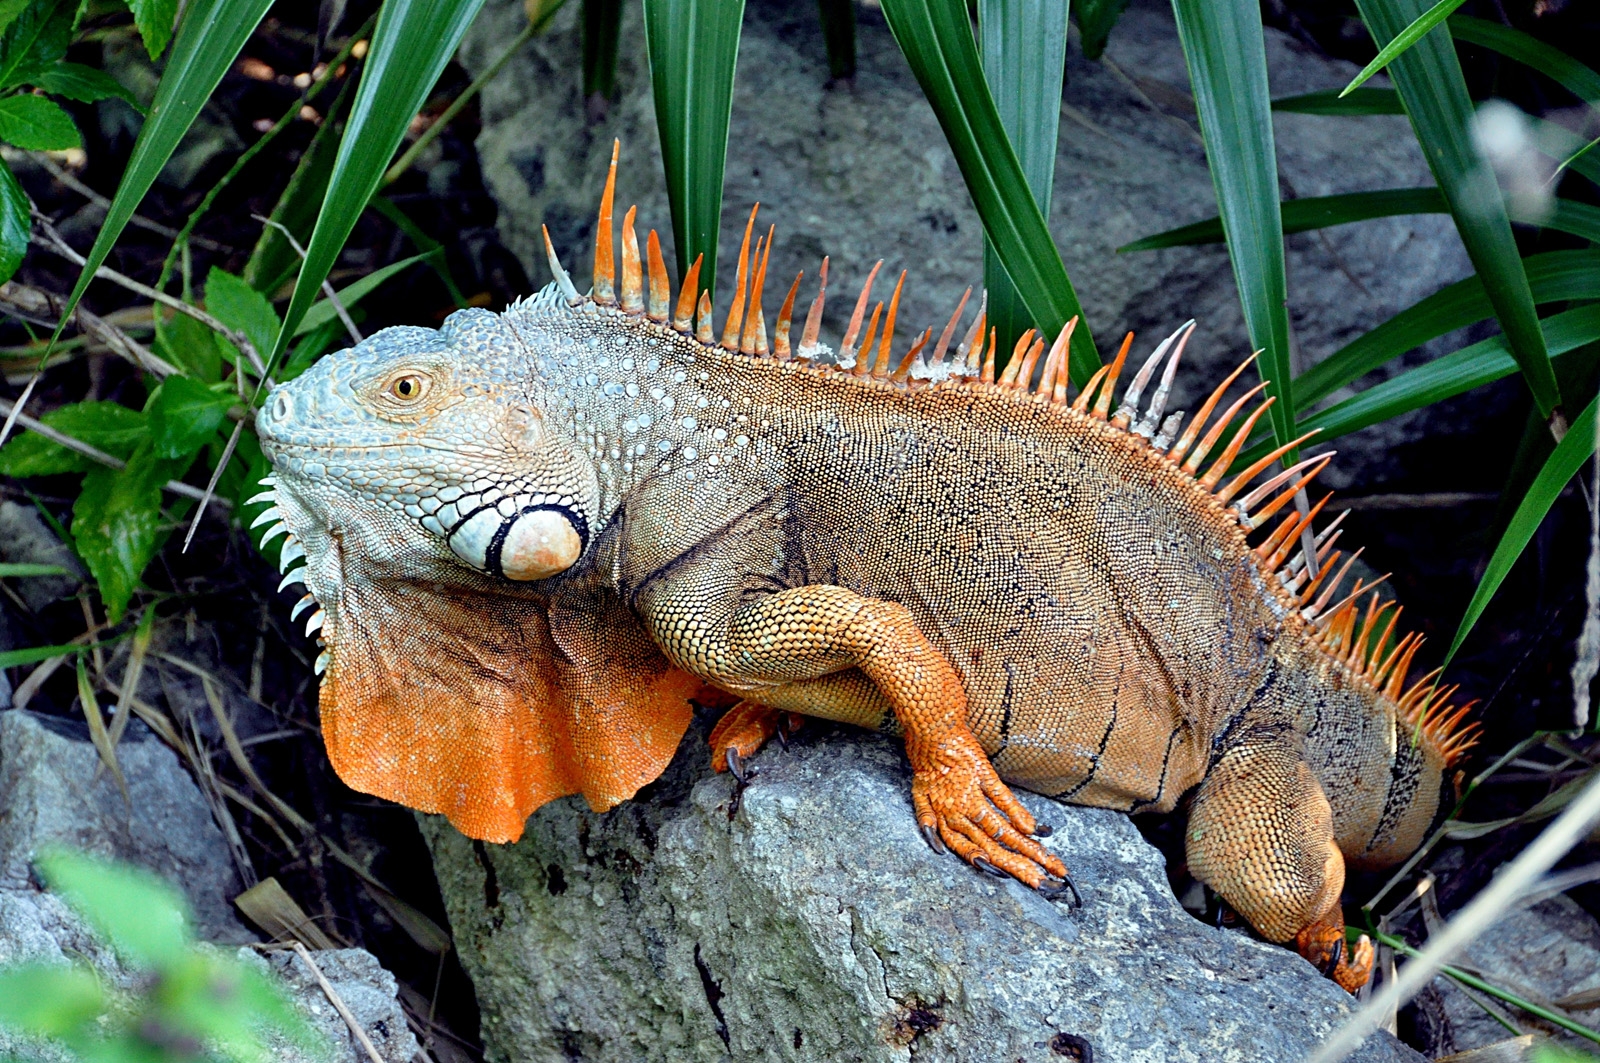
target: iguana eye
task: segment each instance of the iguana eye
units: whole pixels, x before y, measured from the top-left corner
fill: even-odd
[[[424,393],[426,389],[426,379],[418,374],[404,374],[391,381],[387,389],[390,396],[403,402],[409,403],[418,400]]]

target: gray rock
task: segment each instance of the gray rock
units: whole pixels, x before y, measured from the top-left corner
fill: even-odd
[[[37,510],[32,506],[7,500],[0,502],[0,561],[11,563],[45,564],[62,566],[70,573],[80,573],[79,565],[69,549],[51,532]],[[75,575],[17,578],[10,585],[28,608],[36,612],[63,598],[70,597],[79,582]]]
[[[386,1063],[410,1063],[420,1050],[397,1000],[397,980],[370,953],[359,948],[313,951],[312,959]],[[370,1063],[370,1059],[309,969],[294,952],[270,952],[264,961],[317,1031],[334,1050],[334,1060]],[[317,1060],[295,1046],[275,1042],[272,1057],[283,1063]],[[261,962],[260,953],[241,948],[239,957],[246,962]]]
[[[43,845],[58,844],[133,863],[160,875],[184,891],[195,911],[200,936],[216,942],[241,943],[256,939],[234,917],[231,900],[241,890],[223,836],[201,794],[175,754],[139,724],[131,724],[116,750],[131,798],[126,802],[109,772],[105,770],[82,724],[17,709],[0,713],[0,887],[17,888],[27,884],[32,857]]]
[[[719,290],[727,293],[747,207],[759,199],[779,231],[767,290],[774,307],[797,269],[812,279],[822,254],[832,255],[831,336],[836,343],[864,272],[881,256],[888,271],[911,270],[900,311],[904,337],[943,324],[965,285],[981,283],[981,227],[939,126],[877,11],[862,7],[858,32],[859,72],[852,86],[830,85],[814,5],[798,0],[770,0],[746,8],[730,135]],[[1213,188],[1192,114],[1181,47],[1164,3],[1131,7],[1113,35],[1106,65],[1070,56],[1050,225],[1102,348],[1112,348],[1125,329],[1136,329],[1150,342],[1192,315],[1205,325],[1190,347],[1181,401],[1189,407],[1249,350],[1231,270],[1221,245],[1120,255],[1114,249],[1135,239],[1217,214]],[[499,232],[539,284],[549,280],[539,230],[544,222],[569,270],[584,288],[591,262],[595,208],[613,136],[624,143],[617,202],[639,204],[641,221],[671,237],[640,19],[625,16],[618,75],[620,97],[598,125],[584,124],[578,11],[559,13],[552,30],[521,50],[483,94],[479,154],[486,183],[500,205]],[[1288,238],[1289,300],[1302,370],[1419,298],[1472,271],[1448,217],[1418,215],[1353,225]],[[1406,122],[1401,117],[1351,118],[1282,114],[1274,120],[1285,195],[1306,196],[1433,183]],[[1392,474],[1392,449],[1429,431],[1469,432],[1482,411],[1456,410],[1374,429],[1345,442],[1329,483]],[[1269,73],[1275,96],[1343,86],[1355,72],[1351,65],[1309,53],[1286,35],[1267,30]],[[524,19],[519,0],[490,0],[459,51],[462,62],[476,75],[498,56]]]
[[[1079,912],[1051,903],[1013,882],[987,879],[953,857],[935,857],[916,831],[902,755],[895,740],[844,730],[802,739],[787,753],[767,751],[737,814],[729,818],[731,779],[710,774],[702,736],[692,729],[671,769],[640,798],[600,816],[565,798],[533,815],[525,839],[509,847],[475,845],[437,818],[421,816],[462,961],[475,982],[491,1060],[1047,1060],[1071,1057],[1072,1037],[1085,1039],[1098,1059],[1121,1061],[1297,1061],[1351,1010],[1352,1000],[1289,950],[1210,927],[1185,913],[1169,890],[1161,857],[1120,813],[1069,807],[1026,793],[1021,800],[1056,832],[1048,843],[1068,861],[1086,904]],[[1355,1058],[1371,1061],[1421,1058],[1385,1034],[1369,1041]]]

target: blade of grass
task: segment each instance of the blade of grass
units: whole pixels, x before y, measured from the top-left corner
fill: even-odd
[[[1413,188],[1380,190],[1287,200],[1281,204],[1283,233],[1297,233],[1389,216],[1447,212],[1449,206],[1438,188]],[[1221,218],[1215,217],[1149,236],[1118,248],[1117,253],[1127,253],[1179,246],[1223,242],[1224,234]]]
[[[644,0],[644,17],[654,102],[673,225],[677,266],[681,277],[697,257],[703,257],[699,281],[702,290],[714,290],[718,239],[732,94],[745,0]]]
[[[1482,281],[1474,275],[1452,284],[1404,310],[1362,335],[1299,376],[1294,384],[1297,397],[1306,407],[1401,355],[1433,339],[1494,316]],[[1600,250],[1588,249],[1542,253],[1523,260],[1536,304],[1580,299],[1600,299]]]
[[[300,321],[310,307],[360,215],[373,196],[406,131],[484,0],[386,0],[379,16],[328,187],[269,364],[283,355]]]
[[[91,740],[103,764],[110,772],[124,798],[125,804],[131,807],[131,799],[124,774],[116,757],[114,746],[107,731],[101,710],[88,675],[85,654],[79,653],[76,660],[76,674],[78,698],[89,732]]]
[[[1449,30],[1456,39],[1486,48],[1519,62],[1554,80],[1586,103],[1600,103],[1600,74],[1566,53],[1518,29],[1467,15],[1454,15],[1449,20]]]
[[[1352,90],[1327,90],[1274,99],[1272,106],[1275,111],[1335,116],[1392,115],[1405,114],[1404,108],[1397,92],[1392,89],[1360,88]]]
[[[941,124],[984,227],[1035,325],[1053,337],[1073,315],[1081,320],[1070,341],[1070,377],[1081,386],[1100,364],[1081,306],[1016,155],[1011,146],[985,79],[965,6],[940,0],[884,0],[883,12],[893,34]]]
[[[1049,217],[1061,114],[1060,99],[1066,52],[1068,0],[978,0],[980,50],[985,78],[1012,148],[1016,153],[1028,185],[1043,217]],[[987,290],[989,322],[998,329],[999,352],[1009,352],[1022,332],[1035,324],[1014,287],[992,242],[984,237],[984,283]]]
[[[1424,35],[1438,25],[1463,4],[1465,0],[1439,0],[1434,5],[1418,17],[1381,49],[1371,62],[1366,65],[1338,95],[1346,97],[1409,48]]]
[[[184,15],[154,98],[111,203],[53,335],[53,342],[145,195],[248,38],[271,5],[271,0],[195,0]]]
[[[0,562],[0,578],[63,576],[72,576],[72,572],[64,566],[51,564]]]
[[[1453,44],[1444,27],[1436,27],[1390,64],[1389,71],[1404,101],[1412,125],[1437,182],[1447,199],[1460,236],[1496,310],[1496,315],[1537,407],[1559,435],[1559,423],[1551,419],[1560,406],[1560,395],[1505,206],[1490,174],[1477,158],[1470,133],[1474,109]],[[1377,43],[1386,44],[1423,11],[1423,0],[1357,0],[1358,9]]]
[[[1595,451],[1596,399],[1585,408],[1544,464],[1518,506],[1494,551],[1462,618],[1445,659],[1448,664],[1512,569],[1561,492]]]
[[[1276,401],[1268,413],[1278,442],[1288,442],[1295,422],[1282,218],[1260,4],[1253,0],[1172,0],[1191,80],[1200,124],[1251,346],[1263,352],[1258,367]],[[1292,450],[1283,461],[1295,461]]]

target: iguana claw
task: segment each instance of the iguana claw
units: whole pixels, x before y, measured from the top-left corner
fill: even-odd
[[[741,789],[748,784],[749,778],[754,776],[753,769],[748,776],[744,768],[744,762],[738,750],[731,745],[724,750],[724,763],[727,771],[732,774]]]
[[[1070,877],[1060,879],[1058,884],[1051,884],[1048,880],[1037,888],[1037,892],[1048,901],[1056,901],[1069,894],[1071,898],[1070,908],[1083,908],[1083,902],[1081,897]]]
[[[925,840],[931,849],[940,856],[947,855],[948,850],[939,836],[936,828],[930,824],[920,824],[920,830]]]
[[[1011,877],[1006,873],[981,856],[973,856],[971,862],[976,868],[991,877],[1003,879]]]

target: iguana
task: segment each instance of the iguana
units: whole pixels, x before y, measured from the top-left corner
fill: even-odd
[[[1164,406],[1193,322],[1159,344],[1113,407],[1132,336],[1073,399],[1065,372],[1071,322],[1051,344],[1029,332],[997,378],[996,337],[983,308],[952,349],[971,289],[930,349],[930,329],[900,358],[893,347],[902,276],[860,334],[877,267],[868,275],[837,353],[818,341],[828,260],[797,345],[790,342],[798,276],[768,334],[762,299],[773,228],[751,248],[747,224],[730,313],[718,338],[696,260],[673,299],[655,231],[641,256],[631,208],[622,223],[620,284],[614,256],[615,151],[599,210],[592,292],[580,296],[544,235],[554,283],[500,313],[463,309],[439,328],[389,327],[272,390],[256,421],[274,472],[264,480],[266,543],[282,532],[283,586],[304,583],[308,635],[320,631],[321,723],[332,765],[352,788],[441,814],[474,839],[516,841],[533,810],[568,793],[608,810],[657,777],[674,754],[704,686],[741,698],[712,732],[714,763],[735,768],[797,713],[904,733],[916,820],[930,845],[1056,896],[1071,886],[1064,863],[1036,839],[1046,833],[1005,784],[1092,806],[1169,812],[1189,792],[1188,866],[1271,941],[1288,942],[1351,991],[1367,980],[1374,951],[1365,936],[1347,950],[1340,901],[1346,867],[1385,867],[1414,851],[1474,733],[1433,674],[1404,685],[1420,637],[1394,637],[1398,609],[1341,586],[1336,529],[1311,530],[1320,509],[1288,505],[1331,455],[1308,458],[1250,487],[1287,446],[1223,480],[1270,398],[1223,436],[1264,383],[1212,416],[1242,365],[1210,396],[1186,428]]]

